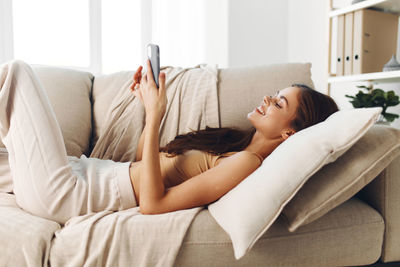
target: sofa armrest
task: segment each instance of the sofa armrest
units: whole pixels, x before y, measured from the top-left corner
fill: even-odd
[[[383,243],[381,259],[384,262],[400,261],[400,156],[392,161],[376,178],[359,192],[357,196],[379,211],[384,219],[385,223],[384,239]]]

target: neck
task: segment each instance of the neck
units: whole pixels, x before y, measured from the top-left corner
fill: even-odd
[[[269,139],[268,139],[263,136],[258,132],[256,132],[253,137],[250,143],[244,150],[257,153],[263,157],[264,159],[273,152],[278,145],[282,143],[283,140],[281,136],[275,138]]]

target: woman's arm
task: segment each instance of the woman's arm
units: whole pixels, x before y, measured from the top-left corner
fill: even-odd
[[[223,160],[220,164],[200,174],[195,176],[176,186],[169,188],[163,197],[160,198],[155,205],[145,207],[145,209],[140,208],[141,213],[146,214],[157,214],[192,208],[209,204],[217,200],[236,186],[260,166],[259,162],[259,158],[252,153],[247,151],[241,151]]]
[[[162,198],[165,193],[165,189],[163,181],[161,175],[161,171],[159,157],[159,125],[160,127],[159,119],[155,116],[146,116],[146,125],[147,129],[144,140],[143,153],[143,157],[141,163],[141,173],[143,173],[140,184],[140,211],[143,213],[154,208]]]
[[[133,92],[141,101],[145,107],[146,115],[146,123],[144,136],[143,149],[141,161],[141,171],[143,174],[140,184],[140,208],[141,212],[153,209],[159,202],[165,193],[165,188],[162,180],[159,159],[159,130],[160,124],[165,112],[167,102],[165,88],[165,74],[161,72],[159,77],[160,85],[158,90],[151,71],[149,70],[140,83],[140,89]],[[147,62],[147,69],[151,68],[149,59]]]
[[[135,161],[140,161],[142,158],[143,147],[144,143],[144,139],[146,130],[146,126],[145,126],[142,132],[138,143],[135,159]],[[133,77],[133,83],[130,87],[131,90],[133,91],[139,86],[142,78],[142,66],[139,66]]]
[[[146,130],[146,124],[141,134],[137,148],[136,154],[135,161],[140,161],[142,160],[142,156],[144,141]]]

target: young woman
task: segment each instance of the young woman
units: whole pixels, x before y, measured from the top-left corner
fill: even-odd
[[[116,211],[138,206],[143,214],[156,214],[205,205],[215,201],[234,187],[260,166],[263,160],[280,144],[296,132],[324,120],[338,109],[334,101],[329,97],[303,85],[297,84],[279,91],[274,97],[266,96],[260,105],[247,115],[253,127],[247,131],[225,128],[210,128],[178,136],[163,148],[159,148],[159,128],[166,109],[165,73],[159,73],[160,86],[158,90],[150,71],[141,78],[142,66],[136,71],[132,86],[133,92],[144,105],[146,113],[146,124],[137,149],[136,162],[117,162],[86,157],[82,155],[80,159],[67,156],[62,134],[47,96],[31,67],[22,61],[12,61],[0,67],[0,136],[9,153],[9,161],[14,183],[14,192],[18,206],[32,214],[56,221],[63,224],[72,217],[102,210]]]
[[[311,89],[304,85],[297,84],[279,91],[274,97],[265,96],[260,106],[256,108],[246,116],[254,127],[247,131],[241,131],[233,129],[208,129],[178,136],[164,148],[159,149],[159,127],[166,108],[165,76],[162,72],[159,77],[160,83],[160,89],[156,85],[150,71],[142,79],[140,65],[134,76],[134,82],[131,87],[135,95],[143,103],[146,113],[146,125],[139,142],[136,160],[132,165],[130,171],[135,197],[140,206],[141,213],[154,214],[195,207],[208,204],[218,199],[238,184],[260,166],[263,160],[280,144],[296,132],[324,120],[330,115],[338,110],[336,103],[328,96]],[[151,64],[147,61],[148,70]]]

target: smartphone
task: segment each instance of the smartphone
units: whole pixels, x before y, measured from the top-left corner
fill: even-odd
[[[159,75],[160,71],[159,46],[154,44],[148,44],[147,47],[147,53],[148,59],[150,60],[151,66],[151,70],[158,89],[159,87]]]

